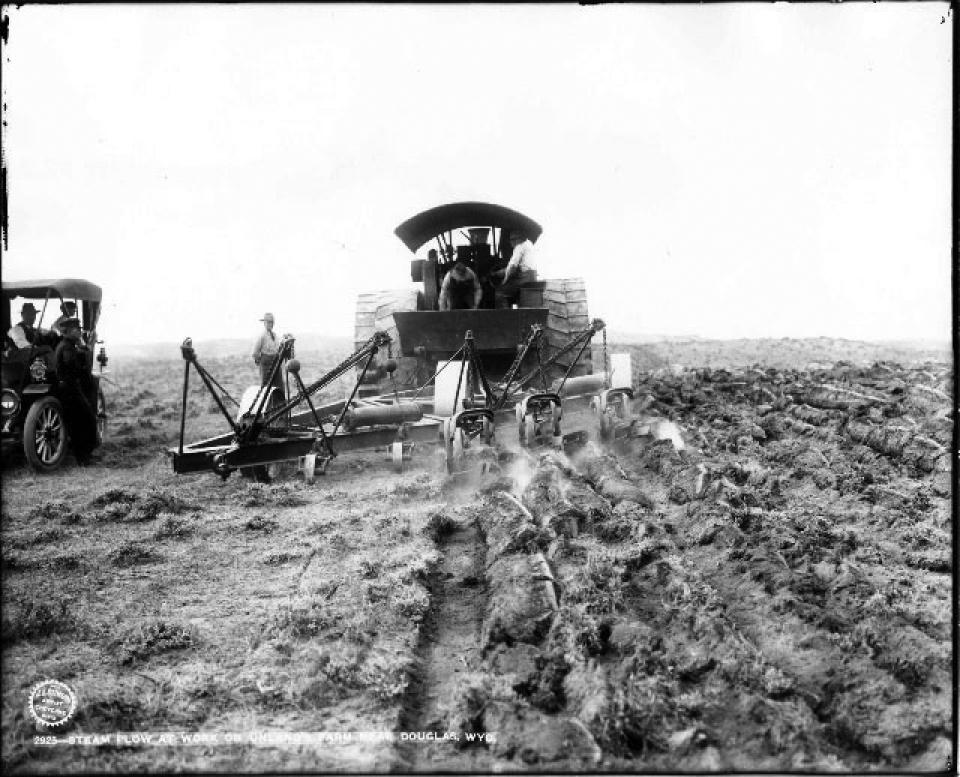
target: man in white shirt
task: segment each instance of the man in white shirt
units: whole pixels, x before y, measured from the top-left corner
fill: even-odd
[[[509,239],[512,246],[512,253],[507,266],[503,272],[504,276],[501,284],[496,290],[496,308],[509,308],[518,301],[521,287],[526,284],[537,280],[537,274],[532,241],[519,229],[514,229],[510,231]]]
[[[39,336],[43,330],[39,330],[33,327],[36,320],[38,309],[30,302],[25,302],[21,309],[21,321],[8,330],[7,335],[17,348],[24,349],[38,343]]]
[[[252,354],[255,364],[259,366],[261,375],[261,385],[266,386],[269,380],[270,374],[279,351],[280,339],[273,331],[275,320],[273,314],[268,312],[261,320],[264,325],[264,330],[256,340]],[[283,397],[284,389],[281,377],[281,370],[277,370],[273,383],[280,391]]]

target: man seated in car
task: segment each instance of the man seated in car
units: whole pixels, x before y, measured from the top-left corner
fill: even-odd
[[[63,334],[62,327],[64,321],[75,318],[77,313],[77,307],[75,302],[71,301],[65,301],[60,306],[61,314],[54,322],[51,327],[51,331],[62,337]]]
[[[44,337],[48,332],[34,327],[38,311],[31,302],[25,302],[21,309],[21,321],[8,330],[7,335],[16,347],[22,349],[29,348],[33,345],[39,345],[44,344]]]

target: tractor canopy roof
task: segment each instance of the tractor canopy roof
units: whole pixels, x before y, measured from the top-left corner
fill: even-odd
[[[80,279],[45,279],[7,282],[2,282],[2,297],[9,300],[18,297],[30,299],[45,299],[50,296],[83,300],[93,302],[100,302],[102,298],[102,291],[100,287],[88,281]]]
[[[479,202],[462,202],[442,205],[422,212],[405,221],[394,230],[396,235],[414,253],[424,244],[439,234],[468,227],[494,227],[502,230],[521,229],[531,241],[536,242],[542,231],[541,226],[527,216],[514,210],[494,204]]]

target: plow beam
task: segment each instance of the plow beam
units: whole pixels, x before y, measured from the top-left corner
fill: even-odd
[[[354,407],[347,410],[344,416],[344,430],[351,431],[360,427],[368,426],[401,424],[420,421],[423,417],[423,410],[417,402],[400,402],[396,404],[384,405],[373,405]]]
[[[223,477],[240,468],[271,464],[298,458],[305,455],[313,449],[315,442],[314,435],[292,436],[286,435],[276,439],[261,439],[254,445],[240,445],[215,441],[208,445],[201,443],[184,447],[182,452],[175,450],[169,451],[175,473],[182,474],[211,471]]]
[[[560,381],[556,381],[552,387],[553,391],[562,397],[566,397],[587,394],[594,394],[606,388],[607,384],[607,376],[605,372],[569,378],[561,386]]]

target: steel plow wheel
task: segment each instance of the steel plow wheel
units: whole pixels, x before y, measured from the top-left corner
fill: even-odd
[[[613,420],[606,411],[600,413],[599,417],[600,421],[599,427],[600,437],[603,440],[609,440],[613,435],[614,424]]]
[[[529,447],[532,441],[534,432],[532,424],[528,424],[525,418],[521,418],[518,423],[518,436],[521,447]]]
[[[25,422],[23,437],[24,452],[31,467],[38,471],[51,471],[59,467],[67,454],[68,438],[63,408],[58,399],[47,396],[37,401],[29,409]]]
[[[628,421],[632,413],[631,402],[634,392],[629,388],[616,388],[605,390],[591,400],[591,410],[599,416],[599,425],[600,439],[608,441],[614,439],[617,435],[618,425],[622,430],[624,422]]]
[[[483,443],[493,446],[495,437],[495,425],[488,419],[483,419],[482,425],[482,429],[480,437]]]
[[[517,404],[516,411],[520,446],[528,448],[537,445],[549,444],[554,447],[563,447],[561,427],[562,409],[558,396],[545,394],[527,397]]]
[[[302,459],[301,469],[306,484],[311,484],[315,481],[316,465],[316,461],[317,457],[316,453],[308,453]]]
[[[402,441],[394,441],[391,446],[391,457],[394,471],[398,473],[402,473],[404,468],[404,446]]]
[[[464,452],[467,444],[464,430],[457,426],[454,418],[449,418],[444,423],[444,432],[447,474],[455,474],[464,470]]]

